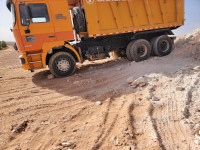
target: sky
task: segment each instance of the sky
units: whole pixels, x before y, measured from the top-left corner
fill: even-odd
[[[185,25],[173,31],[176,34],[174,35],[180,36],[190,32],[197,28],[200,28],[200,0],[185,0],[185,16],[186,22],[185,20]],[[14,38],[12,33],[10,30],[12,23],[12,19],[11,14],[6,7],[5,2],[6,4],[6,0],[0,0],[0,42],[1,40],[8,41],[14,41]]]

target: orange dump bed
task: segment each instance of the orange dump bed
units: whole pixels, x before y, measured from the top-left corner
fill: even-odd
[[[113,34],[117,34],[131,32],[136,32],[140,31],[157,29],[162,28],[176,27],[180,26],[184,24],[184,0],[84,0],[84,7],[86,16],[88,35],[91,37],[108,35]]]

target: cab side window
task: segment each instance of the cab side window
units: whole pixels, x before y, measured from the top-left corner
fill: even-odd
[[[27,5],[29,9],[29,13],[31,20],[32,23],[43,23],[48,22],[50,21],[48,12],[46,4],[42,3],[36,3],[34,4],[29,4]]]

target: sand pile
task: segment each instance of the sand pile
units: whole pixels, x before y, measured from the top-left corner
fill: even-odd
[[[200,60],[200,28],[197,29],[190,33],[176,39],[175,43],[176,47],[176,51],[174,52],[176,56],[181,57],[191,57],[195,59]]]

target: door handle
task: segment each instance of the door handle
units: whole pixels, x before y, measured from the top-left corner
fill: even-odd
[[[49,38],[55,38],[55,36],[49,36]]]

